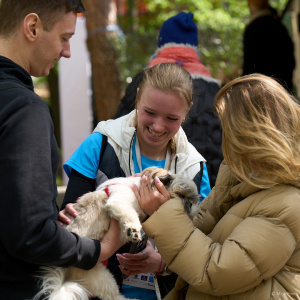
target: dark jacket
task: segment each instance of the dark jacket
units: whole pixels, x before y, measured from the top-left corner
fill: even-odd
[[[100,251],[100,242],[85,238],[81,238],[74,234],[69,232],[57,224],[58,208],[56,204],[57,189],[56,178],[59,161],[59,153],[55,137],[53,124],[48,107],[44,101],[34,93],[31,77],[25,70],[10,60],[0,56],[0,214],[0,299],[17,300],[31,299],[37,291],[36,276],[41,265],[50,265],[68,267],[72,265],[85,269],[90,269],[96,264]]]
[[[260,73],[278,79],[282,85],[290,91],[293,89],[293,83],[292,81],[295,64],[293,43],[284,25],[282,24],[277,15],[268,10],[264,10],[253,16],[246,28],[244,34],[243,46],[244,48],[244,58],[243,75],[254,73]]]
[[[205,76],[193,77],[194,93],[193,105],[182,127],[186,134],[189,141],[207,161],[206,164],[209,176],[211,187],[214,187],[219,167],[223,159],[222,148],[222,140],[220,123],[213,111],[214,103],[214,98],[220,87],[216,80]],[[135,101],[137,88],[141,82],[143,77],[143,72],[139,72],[133,79],[126,89],[125,94],[120,104],[117,112],[114,118],[118,118],[131,112],[135,107]]]

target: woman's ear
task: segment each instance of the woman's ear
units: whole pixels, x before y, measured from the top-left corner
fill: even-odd
[[[35,41],[41,29],[42,31],[43,29],[42,24],[40,19],[38,15],[34,13],[29,13],[24,19],[23,25],[24,33],[24,34],[29,41]]]

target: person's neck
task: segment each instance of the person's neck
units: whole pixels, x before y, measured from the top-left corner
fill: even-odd
[[[140,149],[140,153],[144,156],[150,159],[155,160],[162,160],[166,159],[167,151],[168,147],[166,146],[162,148],[154,147],[146,147],[140,144],[139,143]]]
[[[25,46],[21,43],[17,43],[18,38],[10,37],[12,38],[5,38],[0,36],[0,56],[6,57],[26,70],[26,65],[22,57],[26,50]],[[22,49],[22,51],[19,50]]]

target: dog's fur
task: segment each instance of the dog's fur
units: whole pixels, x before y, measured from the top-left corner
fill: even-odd
[[[69,216],[71,223],[65,228],[81,236],[100,240],[108,229],[110,222],[110,218],[115,218],[119,223],[121,230],[121,239],[124,241],[137,241],[141,240],[141,223],[147,216],[145,212],[141,209],[132,189],[132,184],[135,183],[139,188],[141,177],[130,177],[126,178],[114,178],[103,183],[98,187],[96,191],[88,193],[81,197],[74,206],[78,213],[76,218]],[[94,268],[88,271],[74,267],[67,268],[55,267],[43,267],[43,274],[41,277],[41,290],[33,299],[38,300],[42,295],[46,295],[48,300],[88,300],[89,296],[93,295],[105,300],[125,300],[126,298],[119,293],[119,289],[115,280],[109,270],[101,263],[97,263]],[[178,175],[173,175],[167,170],[151,167],[144,170],[143,174],[150,175],[153,179],[157,176],[165,186],[170,194],[171,198],[181,197],[185,209],[191,219],[195,216],[198,210],[197,204],[199,199],[197,188],[193,181]],[[105,191],[106,187],[109,191],[109,198]]]

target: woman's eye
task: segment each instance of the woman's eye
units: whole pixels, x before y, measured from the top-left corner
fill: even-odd
[[[178,119],[176,118],[167,118],[171,121],[178,121]]]
[[[146,113],[150,115],[154,115],[154,113],[149,111],[145,110]]]

